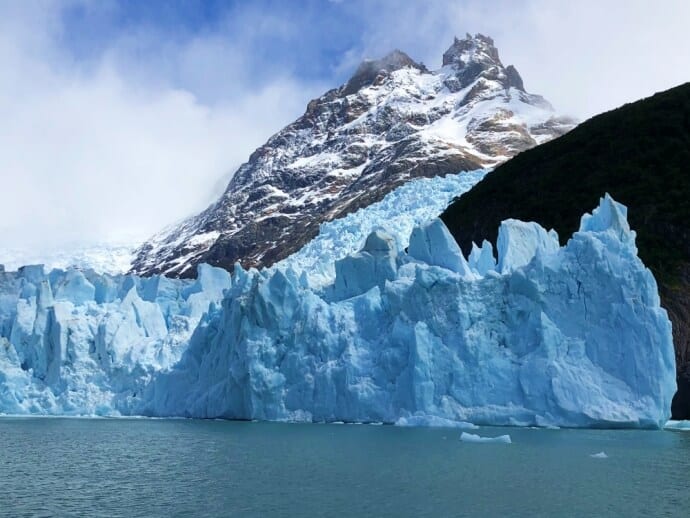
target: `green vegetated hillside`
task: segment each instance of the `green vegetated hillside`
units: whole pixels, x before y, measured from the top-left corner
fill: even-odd
[[[636,231],[640,257],[653,272],[659,284],[662,302],[672,320],[679,379],[679,392],[674,401],[673,418],[690,418],[690,82],[667,91],[592,118],[562,137],[522,153],[499,167],[472,190],[453,202],[441,216],[465,253],[469,253],[472,243],[487,239],[495,244],[498,226],[503,219],[510,218],[539,222],[543,227],[557,229],[563,244],[579,226],[580,216],[596,207],[601,196],[608,192],[618,201],[628,206],[630,226]]]

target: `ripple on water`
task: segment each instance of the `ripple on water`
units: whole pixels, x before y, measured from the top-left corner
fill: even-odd
[[[689,507],[690,433],[662,431],[543,430],[509,429],[513,445],[460,443],[458,430],[360,426],[331,426],[180,420],[36,419],[0,418],[0,516],[102,516],[107,517],[217,515],[304,516],[484,516],[497,514],[543,516],[686,516]],[[506,429],[479,429],[480,435],[501,435]],[[591,453],[605,450],[608,459],[592,459]]]

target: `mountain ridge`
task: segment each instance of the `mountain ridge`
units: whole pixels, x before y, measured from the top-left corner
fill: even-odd
[[[444,66],[434,72],[397,50],[380,59],[362,62],[348,82],[309,102],[304,115],[278,132],[250,155],[249,160],[238,169],[220,199],[203,211],[152,237],[137,250],[131,271],[141,275],[162,274],[191,278],[202,261],[231,271],[238,260],[245,267],[269,266],[295,252],[318,234],[320,224],[376,202],[393,189],[411,179],[492,167],[519,152],[571,130],[575,121],[557,116],[550,104],[540,96],[527,93],[516,69],[503,66],[492,39],[480,34],[455,40],[444,56]]]

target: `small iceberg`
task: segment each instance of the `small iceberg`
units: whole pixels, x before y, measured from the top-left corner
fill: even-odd
[[[605,452],[602,451],[597,453],[591,454],[590,455],[591,458],[601,459],[605,459],[609,457],[608,456]]]
[[[495,437],[484,437],[474,434],[463,432],[460,437],[460,440],[464,442],[477,443],[498,443],[511,444],[512,442],[509,434],[503,435]]]
[[[470,429],[478,429],[479,427],[471,423],[463,421],[457,421],[445,418],[435,416],[419,415],[413,415],[415,416],[400,417],[395,423],[396,426],[407,427],[432,427]]]
[[[670,420],[665,424],[664,429],[670,430],[690,431],[690,420]]]

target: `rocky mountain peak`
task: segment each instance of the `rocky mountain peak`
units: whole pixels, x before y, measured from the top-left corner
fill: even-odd
[[[464,39],[458,39],[456,36],[453,43],[443,55],[443,66],[453,65],[461,69],[474,63],[479,63],[489,65],[503,66],[500,59],[492,38],[479,34],[473,36],[468,33]]]
[[[492,38],[478,33],[474,37],[468,33],[464,39],[454,38],[454,42],[443,55],[443,66],[452,67],[456,71],[455,75],[459,81],[458,87],[463,88],[475,81],[478,77],[499,81],[506,88],[514,87],[524,92],[524,85],[520,75],[513,65],[505,67],[501,61],[496,47]]]
[[[397,70],[408,67],[417,69],[424,72],[428,72],[425,66],[416,62],[405,53],[397,49],[380,59],[375,60],[369,59],[363,61],[358,67],[353,75],[345,85],[343,91],[343,95],[349,95],[358,91],[362,88],[373,84],[378,78],[389,74]]]
[[[492,39],[479,35],[456,41],[444,55],[444,66],[432,72],[397,49],[381,59],[363,61],[346,84],[330,90],[308,104],[305,113],[253,152],[232,178],[223,196],[206,210],[154,236],[137,250],[132,270],[141,274],[163,273],[174,276],[193,277],[197,265],[204,262],[232,270],[237,260],[245,267],[267,267],[297,251],[319,233],[321,223],[338,218],[383,199],[386,194],[410,180],[495,166],[520,152],[567,132],[575,122],[558,116],[542,97],[524,91],[519,73],[512,67],[503,67]]]

